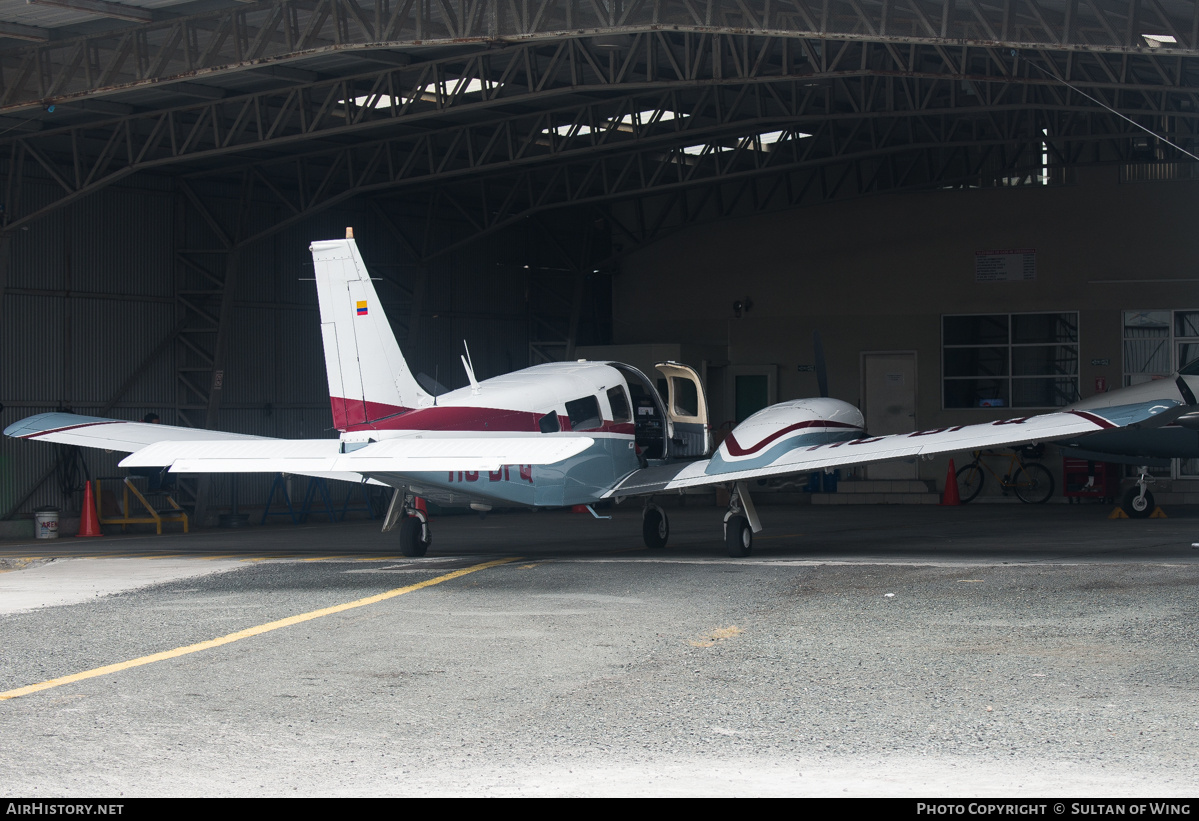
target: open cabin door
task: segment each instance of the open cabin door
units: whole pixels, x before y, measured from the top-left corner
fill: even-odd
[[[670,458],[702,458],[709,455],[711,448],[707,398],[701,378],[693,368],[675,361],[655,363],[655,368],[666,378],[667,386],[666,404],[670,442],[669,452]]]

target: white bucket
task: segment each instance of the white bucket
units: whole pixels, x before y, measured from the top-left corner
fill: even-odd
[[[55,510],[41,511],[35,512],[35,534],[37,539],[54,539],[58,538],[59,511]]]

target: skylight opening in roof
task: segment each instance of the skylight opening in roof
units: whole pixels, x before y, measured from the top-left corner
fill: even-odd
[[[608,118],[600,127],[578,124],[570,124],[546,129],[543,133],[552,133],[562,137],[584,136],[595,132],[608,130],[615,126],[616,130],[629,133],[633,133],[637,127],[643,127],[659,122],[667,122],[686,115],[667,110],[663,111],[656,109],[647,109],[617,118]]]
[[[781,130],[751,135],[739,139],[736,145],[728,145],[703,143],[683,147],[683,153],[694,156],[702,155],[708,149],[713,153],[732,150],[737,147],[755,150],[769,150],[780,141],[791,139],[801,139],[811,137],[810,133]]]
[[[401,105],[415,99],[427,102],[437,102],[436,84],[430,84],[422,87],[415,98],[404,95],[374,94],[355,97],[351,100],[355,106],[362,108],[387,109],[397,105]],[[444,84],[446,96],[457,96],[468,94],[480,93],[489,88],[494,89],[501,87],[501,83],[485,84],[481,79],[446,78]],[[347,100],[338,100],[338,104],[344,106]]]
[[[1177,44],[1177,39],[1173,36],[1169,35],[1149,34],[1142,34],[1141,36],[1150,48],[1159,48],[1165,46],[1173,45]]]

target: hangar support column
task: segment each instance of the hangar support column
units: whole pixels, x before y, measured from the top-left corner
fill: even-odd
[[[176,348],[177,421],[183,425],[212,429],[217,425],[225,383],[225,361],[228,350],[233,306],[252,197],[252,176],[243,175],[233,231],[228,231],[214,213],[215,209],[187,181],[181,181],[176,238],[177,273],[175,290],[178,321],[180,325]],[[193,497],[195,522],[202,524],[206,515],[211,477],[205,473],[193,482],[182,485]],[[190,217],[196,217],[206,230],[197,230],[199,224]]]

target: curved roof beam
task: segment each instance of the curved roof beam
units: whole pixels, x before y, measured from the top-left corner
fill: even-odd
[[[994,48],[1153,55],[1155,59],[1199,54],[1199,4],[1166,0],[940,0],[784,0],[760,6],[732,0],[480,0],[469,4],[402,0],[267,0],[251,5],[0,52],[0,110],[12,110],[90,95],[113,93],[183,78],[191,80],[271,62],[293,61],[310,56],[370,48],[423,49],[432,46],[489,45],[588,36],[618,60],[629,36],[642,32],[667,31],[720,35],[853,40],[878,43],[900,59],[901,46],[924,44],[946,47],[983,46]]]

